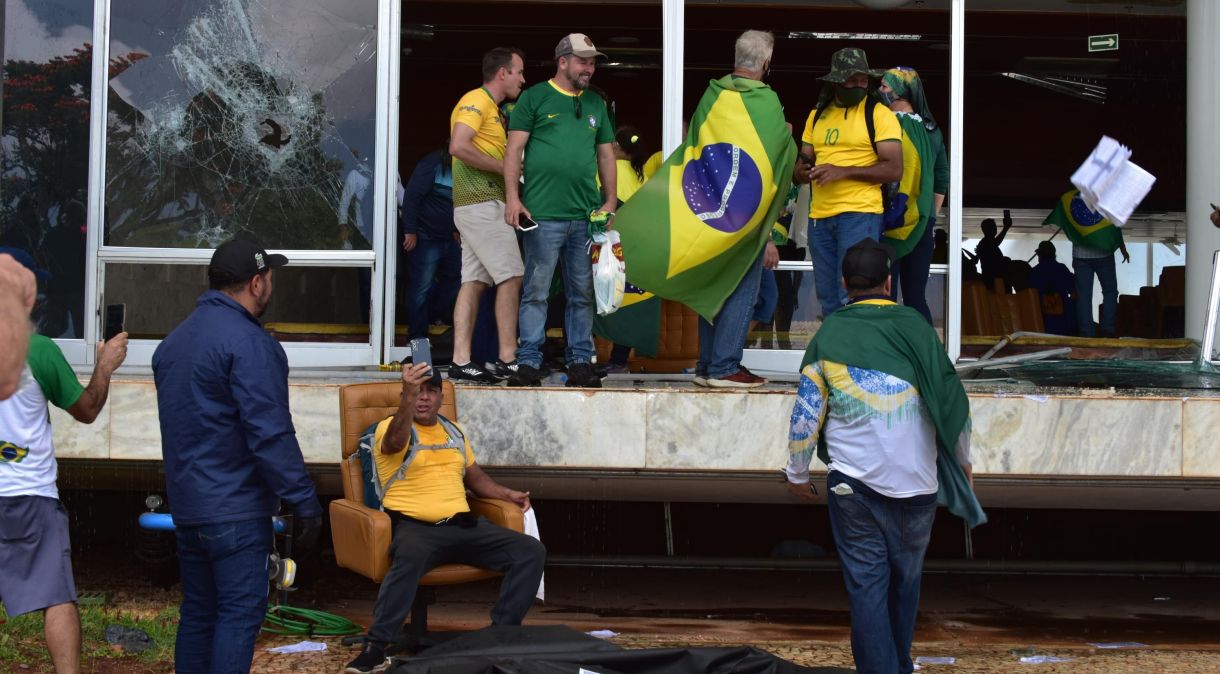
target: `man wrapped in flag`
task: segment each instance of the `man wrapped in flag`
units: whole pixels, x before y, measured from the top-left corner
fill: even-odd
[[[749,388],[766,383],[740,365],[749,322],[758,293],[762,268],[775,268],[780,257],[769,236],[790,184],[797,151],[776,93],[761,81],[769,69],[775,41],[770,32],[746,31],[736,40],[734,73],[711,82],[691,120],[685,142],[619,212],[614,225],[622,236],[628,283],[653,294],[687,304],[700,315],[700,356],[696,369],[696,385],[723,388]]]
[[[1086,205],[1078,189],[1064,194],[1043,223],[1058,226],[1073,243],[1072,263],[1076,286],[1076,317],[1079,336],[1092,337],[1096,335],[1096,327],[1093,320],[1093,277],[1097,277],[1102,289],[1101,330],[1104,337],[1116,337],[1116,319],[1118,299],[1118,288],[1114,252],[1120,251],[1126,263],[1130,261],[1121,230],[1112,222]]]

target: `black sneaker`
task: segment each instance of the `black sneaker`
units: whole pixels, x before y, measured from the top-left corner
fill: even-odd
[[[593,388],[602,388],[601,379],[591,364],[587,363],[574,363],[567,367],[568,376],[565,386],[570,387]]]
[[[519,362],[515,360],[507,363],[502,360],[498,359],[493,363],[487,363],[487,368],[489,372],[499,380],[508,380],[516,374],[520,366]]]
[[[538,369],[525,364],[519,364],[514,375],[508,379],[508,386],[513,387],[531,387],[540,386],[542,375]]]
[[[344,674],[369,674],[383,671],[387,668],[388,664],[383,645],[373,641],[365,641],[362,652],[344,668]]]
[[[449,366],[448,372],[450,380],[467,382],[481,384],[494,385],[499,383],[500,381],[496,376],[484,368],[472,362],[462,365],[454,363]]]

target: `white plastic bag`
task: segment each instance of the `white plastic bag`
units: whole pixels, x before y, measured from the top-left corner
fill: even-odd
[[[524,512],[524,529],[523,533],[541,542],[540,537],[540,531],[538,525],[535,508],[531,504],[531,508]],[[541,601],[545,601],[545,574],[540,580],[540,584],[536,593],[536,598]]]
[[[598,315],[608,315],[617,310],[622,304],[625,288],[625,265],[619,233],[613,229],[593,236],[591,252],[594,291]]]

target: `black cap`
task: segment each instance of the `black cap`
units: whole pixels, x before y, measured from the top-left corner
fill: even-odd
[[[443,382],[441,373],[439,368],[433,366],[431,377],[426,383],[427,383],[439,389],[443,388]]]
[[[287,264],[288,260],[284,255],[267,253],[258,243],[244,238],[235,238],[224,242],[215,250],[210,262],[208,270],[209,280],[214,283],[227,284],[241,283],[269,269],[281,267]]]
[[[889,276],[893,258],[893,252],[890,246],[867,237],[851,246],[844,255],[842,266],[842,274],[849,290],[865,290],[880,287]]]

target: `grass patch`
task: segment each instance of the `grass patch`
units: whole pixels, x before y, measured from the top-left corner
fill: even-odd
[[[91,603],[79,606],[81,621],[83,661],[101,658],[135,658],[147,664],[172,663],[178,620],[177,605],[153,609],[140,609]],[[43,635],[43,615],[41,611],[10,619],[0,607],[0,620],[4,621],[0,631],[0,662],[27,664],[36,671],[40,669],[50,671],[51,666]],[[142,653],[133,655],[112,648],[104,636],[105,628],[112,623],[144,630],[153,639],[154,647]]]

